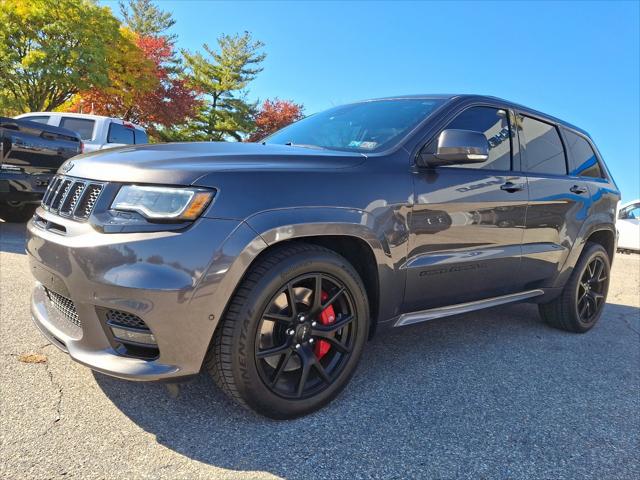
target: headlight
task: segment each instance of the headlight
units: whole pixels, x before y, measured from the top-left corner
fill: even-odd
[[[181,188],[146,186],[128,185],[120,188],[111,206],[112,209],[124,211],[135,211],[150,219],[183,220],[194,220],[203,212],[213,197],[214,192],[196,188]]]

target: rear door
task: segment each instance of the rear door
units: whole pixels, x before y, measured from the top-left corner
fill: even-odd
[[[497,104],[468,107],[454,117],[445,128],[471,130],[484,133],[490,144],[490,158],[484,163],[460,166],[415,167],[413,172],[415,197],[410,222],[410,239],[405,300],[405,311],[413,311],[467,302],[520,291],[520,274],[521,246],[527,201],[526,178],[514,172],[514,164],[518,170],[517,141],[513,140],[509,110]]]
[[[523,277],[527,282],[527,288],[549,286],[566,259],[588,215],[590,204],[590,192],[586,181],[582,178],[569,175],[567,151],[558,126],[549,120],[527,112],[516,112],[516,126],[521,148],[522,166],[528,180],[529,198],[523,244]]]

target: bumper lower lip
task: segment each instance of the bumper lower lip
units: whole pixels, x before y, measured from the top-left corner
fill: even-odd
[[[121,356],[114,349],[109,346],[105,348],[88,348],[83,345],[82,339],[73,338],[56,326],[49,318],[47,311],[47,306],[44,300],[43,287],[37,284],[33,294],[31,306],[32,320],[44,336],[54,345],[68,354],[73,360],[94,370],[112,376],[129,380],[161,380],[181,376],[181,370],[178,366],[165,364],[154,361],[149,361]],[[104,342],[108,346],[108,342],[105,336]]]

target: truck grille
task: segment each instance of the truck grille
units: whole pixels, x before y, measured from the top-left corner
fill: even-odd
[[[83,221],[89,218],[103,189],[105,184],[58,175],[57,174],[51,182],[44,195],[42,202],[42,207],[46,210],[64,217],[69,217],[79,221]]]
[[[82,325],[75,307],[74,303],[69,299],[46,288],[44,289],[53,307],[57,310],[70,322],[78,327],[82,327]]]

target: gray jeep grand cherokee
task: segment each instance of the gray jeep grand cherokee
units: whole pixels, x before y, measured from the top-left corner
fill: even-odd
[[[294,123],[259,143],[196,143],[132,146],[80,156],[66,162],[60,169],[28,227],[27,249],[36,283],[32,301],[33,320],[45,336],[79,362],[105,374],[133,380],[177,379],[198,373],[204,366],[223,390],[237,402],[273,418],[289,418],[315,411],[335,397],[353,374],[367,339],[387,329],[513,302],[538,302],[541,315],[550,325],[574,332],[586,332],[597,322],[606,299],[610,267],[616,245],[615,214],[620,195],[593,142],[584,131],[542,113],[495,98],[469,95],[441,96],[424,95],[380,99],[341,106]]]

